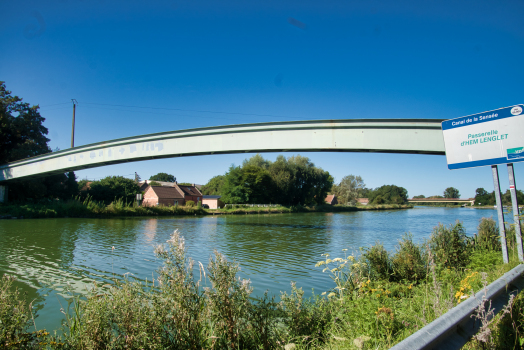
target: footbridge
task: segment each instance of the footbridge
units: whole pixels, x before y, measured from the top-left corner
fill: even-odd
[[[85,145],[5,164],[0,165],[0,181],[7,186],[10,180],[36,177],[120,163],[165,158],[219,154],[276,152],[377,152],[445,155],[441,125],[442,120],[430,119],[350,119],[348,120],[331,120],[276,122],[222,126],[173,131],[129,137]]]
[[[462,199],[458,198],[413,198],[408,200],[409,203],[463,203],[465,204],[469,203],[472,207],[473,204],[474,206],[475,198]]]

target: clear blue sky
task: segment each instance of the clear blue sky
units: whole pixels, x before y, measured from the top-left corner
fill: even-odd
[[[263,0],[219,1],[95,1],[22,1],[0,1],[0,80],[4,80],[9,90],[31,104],[39,104],[48,129],[51,148],[67,149],[70,145],[72,98],[78,100],[75,145],[155,132],[219,125],[286,120],[364,118],[438,118],[449,119],[524,102],[523,90],[524,74],[524,0],[474,1],[423,0],[415,1],[284,1]],[[473,196],[476,188],[493,189],[490,167],[449,171],[444,156],[342,153],[304,153],[318,166],[329,171],[338,181],[347,174],[361,175],[369,188],[391,183],[405,187],[411,196],[441,194],[449,185],[458,188],[463,197]],[[99,178],[109,175],[128,175],[137,172],[144,180],[159,172],[172,173],[181,181],[205,184],[212,176],[225,173],[231,164],[241,164],[244,154],[179,158],[122,164],[76,172],[79,178]],[[524,163],[515,165],[518,188],[524,189]],[[499,170],[503,189],[508,189],[506,165]],[[278,154],[264,154],[273,161]]]

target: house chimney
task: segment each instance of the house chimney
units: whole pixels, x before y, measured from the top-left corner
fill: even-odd
[[[195,187],[195,184],[193,182],[192,186]]]

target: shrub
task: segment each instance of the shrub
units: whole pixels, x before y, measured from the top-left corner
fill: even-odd
[[[486,250],[501,250],[501,244],[499,234],[499,229],[496,222],[493,218],[482,218],[479,223],[478,228],[478,232],[475,238],[475,249]]]
[[[458,220],[454,225],[451,224],[447,227],[441,224],[434,228],[429,241],[430,250],[435,253],[437,262],[447,268],[464,268],[469,263],[471,248],[472,247],[466,235],[463,225]]]
[[[12,291],[14,279],[13,277],[7,275],[3,275],[0,281],[0,347],[6,346],[6,344],[17,342],[19,341],[25,329],[29,324],[28,308],[24,300],[20,298],[20,293],[17,288]]]
[[[304,293],[302,288],[297,288],[295,283],[291,283],[292,289],[289,295],[285,292],[281,294],[281,305],[284,315],[284,322],[288,328],[290,340],[300,343],[304,343],[310,345],[318,345],[325,342],[328,336],[327,331],[332,319],[332,313],[330,309],[328,300],[318,297],[313,300],[303,298]]]
[[[414,282],[426,278],[426,270],[427,272],[423,251],[419,245],[414,244],[412,240],[413,236],[409,233],[406,233],[401,240],[399,240],[396,252],[391,259],[393,268],[393,279],[396,281],[402,281],[402,280]]]
[[[392,272],[393,272],[391,260],[388,252],[380,242],[376,242],[375,245],[365,249],[363,253],[363,257],[368,265],[369,267],[371,276],[379,279],[388,280],[389,282]]]
[[[195,206],[195,202],[191,200],[189,200],[185,202],[185,206],[189,207],[193,207]]]

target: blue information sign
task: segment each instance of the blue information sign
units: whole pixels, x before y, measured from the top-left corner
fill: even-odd
[[[449,120],[442,122],[442,127],[448,166],[449,169],[457,169],[489,165],[509,163],[524,161],[524,105],[521,104]]]

